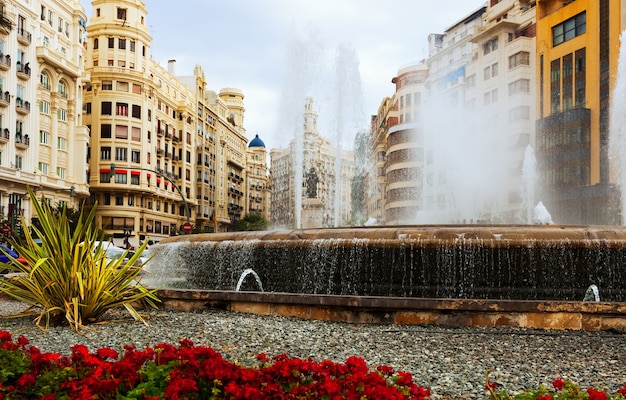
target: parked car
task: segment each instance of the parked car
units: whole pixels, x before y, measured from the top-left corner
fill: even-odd
[[[105,250],[106,258],[109,260],[111,260],[123,257],[126,252],[126,257],[124,257],[124,262],[127,262],[134,254],[134,252],[130,251],[127,252],[126,250],[120,247],[116,246],[111,242],[107,242],[96,241],[94,244],[94,252],[97,247],[101,246]],[[138,260],[140,266],[147,262],[148,258],[141,255]]]
[[[17,254],[14,250],[3,244],[0,244],[0,274],[5,274],[10,271],[1,264],[8,264],[11,262],[8,256],[9,255],[17,260],[24,265],[28,265],[27,264],[26,260]]]

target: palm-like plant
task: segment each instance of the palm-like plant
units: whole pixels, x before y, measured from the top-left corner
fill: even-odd
[[[44,197],[41,202],[32,201],[40,223],[40,228],[24,229],[25,238],[23,244],[12,241],[13,248],[29,263],[25,266],[12,257],[8,269],[18,273],[15,277],[0,282],[0,292],[29,305],[24,311],[14,316],[36,315],[35,323],[42,328],[47,328],[52,320],[65,319],[76,332],[84,325],[96,321],[109,309],[123,306],[136,319],[145,322],[133,305],[141,302],[156,308],[157,298],[153,290],[148,290],[139,283],[142,268],[137,262],[147,244],[147,240],[126,263],[124,257],[108,260],[104,248],[95,244],[100,241],[100,234],[94,222],[96,206],[86,215],[81,213],[75,228],[71,229],[65,210],[55,214]],[[30,199],[35,199],[35,193],[29,189]],[[36,236],[42,240],[40,245],[35,242]],[[22,219],[22,226],[27,224]]]

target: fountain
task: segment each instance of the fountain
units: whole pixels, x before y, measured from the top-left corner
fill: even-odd
[[[626,228],[598,226],[523,225],[427,225],[409,226],[313,229],[269,232],[243,232],[204,234],[167,238],[154,248],[157,255],[148,268],[153,271],[171,269],[170,259],[178,259],[190,288],[204,290],[232,290],[251,268],[265,291],[314,295],[381,296],[423,298],[581,301],[590,285],[602,287],[604,301],[622,301],[626,296],[626,271],[620,267],[626,263]]]

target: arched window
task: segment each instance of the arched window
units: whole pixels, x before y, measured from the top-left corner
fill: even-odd
[[[67,98],[67,87],[65,81],[61,80],[58,83],[58,87],[57,89],[58,93],[62,95],[65,98]]]
[[[93,49],[98,49],[99,43],[99,42],[98,38],[95,38],[93,44]]]
[[[44,87],[46,90],[50,90],[50,79],[48,74],[46,71],[42,71],[40,74],[40,85]]]

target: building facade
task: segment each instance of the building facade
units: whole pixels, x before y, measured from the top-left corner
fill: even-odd
[[[27,196],[27,187],[35,190],[37,194],[45,196],[53,207],[62,204],[76,206],[80,198],[84,198],[89,194],[86,177],[89,134],[82,120],[82,95],[84,59],[85,12],[79,1],[43,0],[26,2],[20,1],[5,1],[0,6],[1,23],[0,34],[0,214],[4,224],[3,233],[13,234],[20,229],[20,217],[24,216],[28,222],[32,217],[31,199]]]
[[[201,67],[196,66],[193,76],[177,77],[175,72],[176,60],[170,60],[165,69],[150,57],[151,40],[146,19],[147,11],[144,1],[121,3],[109,0],[93,0],[93,15],[87,27],[87,46],[86,69],[89,78],[84,97],[85,123],[91,132],[89,166],[90,201],[98,207],[97,219],[101,227],[117,241],[128,239],[134,246],[145,240],[157,241],[165,237],[182,233],[182,224],[190,222],[196,231],[225,231],[234,229],[239,219],[244,215],[247,202],[246,161],[247,154],[244,118],[243,92],[235,88],[226,88],[217,93],[206,88],[207,82]]]
[[[317,122],[318,116],[313,106],[313,99],[307,98],[305,102],[303,120],[303,137],[302,154],[297,154],[295,138],[291,141],[288,148],[280,149],[271,149],[270,154],[272,199],[270,208],[271,224],[278,228],[299,228],[296,215],[301,212],[296,205],[296,182],[302,182],[300,196],[307,196],[306,176],[313,170],[317,176],[316,196],[323,204],[322,227],[341,226],[351,219],[351,201],[352,179],[354,175],[354,151],[339,150],[332,146],[329,140],[318,133]],[[296,165],[302,165],[302,171],[296,171]],[[296,157],[301,157],[302,164],[297,164]],[[296,174],[301,174],[302,180],[296,179]]]
[[[540,173],[539,182],[543,201],[556,222],[572,224],[620,224],[619,193],[610,172],[609,147],[611,97],[617,75],[623,5],[621,0],[537,0],[537,7],[537,138],[537,162]]]

